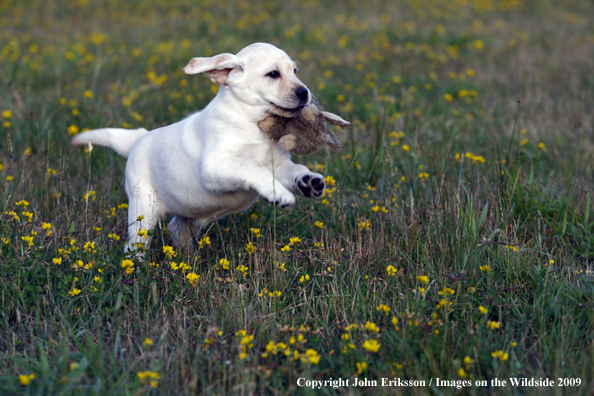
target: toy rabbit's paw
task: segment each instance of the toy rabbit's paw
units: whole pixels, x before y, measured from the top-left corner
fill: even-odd
[[[267,116],[264,120],[258,122],[257,124],[261,131],[268,132],[276,122],[276,121],[275,117],[271,116]]]

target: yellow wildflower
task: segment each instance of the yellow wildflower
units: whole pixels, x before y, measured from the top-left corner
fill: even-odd
[[[126,259],[121,262],[121,267],[125,269],[126,274],[132,274],[135,270],[133,261],[129,259]]]
[[[90,253],[95,253],[96,251],[95,242],[87,242],[84,246],[84,251]]]
[[[499,359],[502,362],[508,360],[509,356],[509,354],[507,353],[505,353],[501,350],[497,350],[499,351],[496,351],[491,354],[493,358]]]
[[[318,364],[320,360],[320,357],[317,352],[313,349],[307,349],[305,353],[305,355],[310,363],[313,364]]]
[[[310,277],[307,273],[306,275],[302,276],[299,281],[301,283],[305,282],[310,280]]]
[[[492,321],[487,321],[487,328],[490,328],[492,330],[499,329],[501,325],[501,323],[500,322]]]
[[[358,374],[362,374],[367,368],[368,366],[366,362],[357,362],[356,364],[357,372]]]
[[[192,286],[195,286],[195,283],[199,280],[200,276],[200,275],[191,272],[186,275],[186,280],[187,278],[190,282]]]
[[[229,270],[230,268],[229,266],[230,262],[224,258],[222,260],[221,258],[219,263],[221,267],[225,270]]]
[[[35,374],[31,373],[33,374],[24,375],[20,375],[18,376],[20,384],[23,386],[28,386],[35,377]]]
[[[244,265],[239,265],[241,266],[236,267],[236,270],[240,271],[243,276],[246,277],[247,277],[247,275],[248,267]]]
[[[250,255],[254,253],[257,249],[256,248],[252,242],[251,242],[247,244],[245,248],[246,252]]]
[[[395,276],[397,274],[397,270],[394,266],[390,265],[386,268],[389,277],[390,276]]]
[[[52,230],[51,229],[52,225],[50,223],[44,222],[41,227],[42,229],[42,230],[46,231],[46,235],[49,236],[52,234]]]
[[[326,176],[324,180],[325,180],[327,186],[334,186],[336,183],[335,179],[331,176]]]
[[[372,340],[366,340],[363,344],[363,348],[371,352],[375,353],[380,349],[381,345],[377,340],[376,340],[370,339]]]
[[[26,208],[29,204],[29,202],[25,200],[21,200],[14,203],[18,206],[23,206],[21,207]]]
[[[359,230],[370,230],[370,223],[368,221],[364,220],[358,223]]]
[[[375,323],[368,321],[365,324],[365,329],[376,333],[380,332],[380,329]]]
[[[387,314],[391,311],[390,307],[389,307],[385,304],[380,304],[376,309],[378,310],[376,311],[382,312]]]
[[[70,135],[76,135],[79,131],[79,130],[78,126],[74,125],[70,125],[67,129],[67,133]]]
[[[168,246],[163,246],[163,253],[167,255],[168,259],[170,259],[174,257],[176,257],[176,253],[173,248],[174,247]]]
[[[207,236],[206,236],[199,240],[199,247],[201,248],[205,246],[206,245],[210,245],[211,243],[210,238]]]
[[[160,379],[160,375],[158,373],[150,371],[147,371],[143,372],[137,372],[137,375],[140,380],[142,384],[152,386],[150,387],[156,388],[158,385],[158,380]]]

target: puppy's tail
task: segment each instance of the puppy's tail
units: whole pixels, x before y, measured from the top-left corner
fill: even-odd
[[[132,130],[117,128],[104,128],[83,132],[76,135],[71,142],[74,147],[87,146],[89,142],[94,145],[110,147],[122,156],[127,157],[130,150],[139,138],[149,132],[143,128]]]

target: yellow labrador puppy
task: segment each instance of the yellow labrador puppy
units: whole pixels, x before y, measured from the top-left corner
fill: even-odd
[[[296,75],[296,65],[286,53],[270,44],[256,43],[245,48],[235,55],[227,53],[205,58],[193,58],[183,70],[188,74],[205,73],[214,83],[221,84],[218,93],[206,108],[174,124],[149,131],[142,129],[130,130],[115,128],[98,129],[76,135],[72,141],[73,146],[97,145],[110,147],[127,159],[125,186],[129,201],[128,222],[129,239],[125,250],[134,250],[137,243],[147,244],[151,241],[138,235],[141,229],[152,230],[160,218],[170,214],[175,215],[167,227],[177,248],[184,245],[207,223],[247,208],[260,196],[272,203],[283,207],[295,204],[295,194],[310,198],[321,196],[326,188],[323,176],[291,161],[289,154],[262,134],[256,123],[271,113],[287,116],[296,115],[310,102],[311,93]],[[141,215],[145,217],[141,222],[136,220]]]

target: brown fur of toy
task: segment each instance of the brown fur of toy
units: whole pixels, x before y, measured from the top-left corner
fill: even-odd
[[[303,108],[300,114],[291,117],[281,116],[285,113],[280,112],[280,115],[272,115],[267,117],[258,123],[259,128],[269,137],[273,140],[278,142],[282,149],[301,155],[309,154],[317,151],[321,149],[327,144],[335,150],[340,150],[342,146],[339,140],[332,130],[325,124],[328,123],[341,126],[342,128],[352,125],[335,114],[323,111],[323,109],[316,99],[312,97],[311,103]]]

